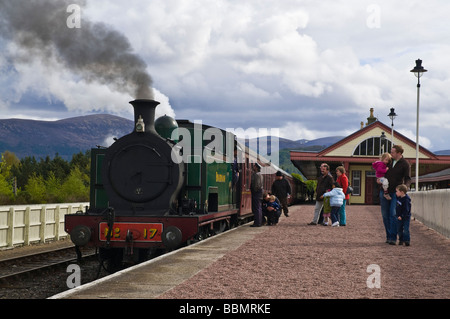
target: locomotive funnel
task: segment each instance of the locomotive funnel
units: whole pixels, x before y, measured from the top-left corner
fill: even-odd
[[[149,132],[157,134],[155,127],[155,109],[160,103],[156,101],[147,99],[139,99],[129,102],[134,108],[134,116],[136,128],[136,131],[141,132]]]

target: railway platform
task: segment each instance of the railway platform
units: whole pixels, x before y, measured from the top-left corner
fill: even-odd
[[[279,225],[254,228],[248,224],[111,275],[89,284],[55,295],[50,299],[152,299],[175,300],[180,304],[199,299],[263,299],[267,300],[284,299],[450,299],[450,239],[429,228],[415,220],[411,220],[411,246],[389,245],[385,242],[385,234],[379,206],[347,206],[347,225],[339,227],[316,225],[307,225],[312,219],[314,206],[309,205],[290,206],[290,217],[280,217]]]

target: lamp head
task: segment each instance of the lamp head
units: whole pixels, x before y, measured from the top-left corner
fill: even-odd
[[[424,72],[428,72],[427,71],[422,65],[422,60],[418,59],[417,61],[416,59],[416,66],[409,72],[413,72],[417,78],[420,78]]]
[[[388,117],[392,120],[394,120],[396,118],[397,114],[396,115],[395,110],[396,109],[392,108],[390,110],[390,114],[389,112]]]

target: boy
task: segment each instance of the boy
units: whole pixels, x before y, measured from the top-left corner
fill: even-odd
[[[409,229],[411,214],[411,199],[407,193],[407,189],[406,185],[402,184],[396,187],[396,195],[397,199],[396,214],[398,221],[398,229],[399,245],[405,244],[405,246],[410,246],[410,233]]]

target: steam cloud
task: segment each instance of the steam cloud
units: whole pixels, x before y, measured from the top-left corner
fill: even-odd
[[[45,63],[50,63],[50,57],[55,57],[57,61],[88,82],[94,81],[106,85],[112,89],[129,94],[137,98],[153,99],[152,80],[146,69],[147,65],[139,56],[134,53],[128,39],[122,34],[101,23],[94,23],[81,18],[81,28],[69,28],[66,23],[70,13],[66,12],[69,5],[76,4],[82,7],[86,4],[86,0],[0,0],[0,36],[12,41],[29,52],[30,59],[37,56]]]

